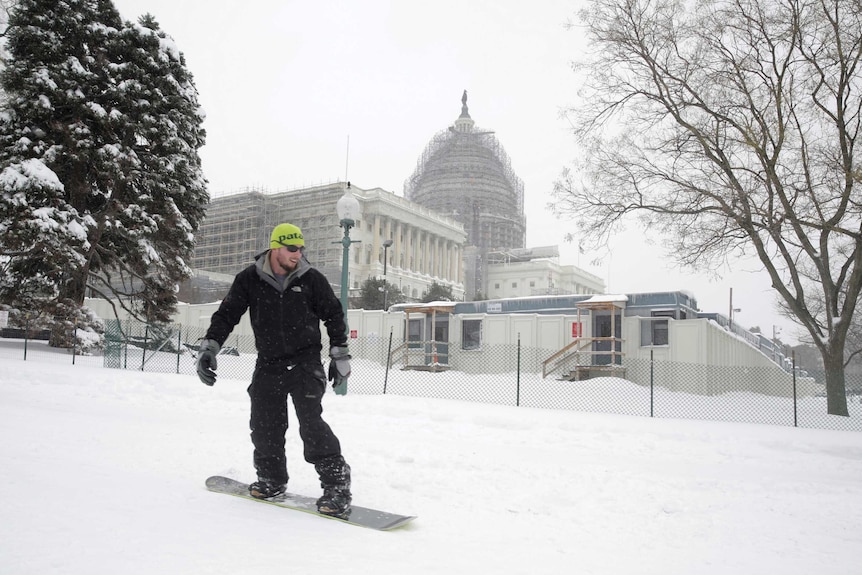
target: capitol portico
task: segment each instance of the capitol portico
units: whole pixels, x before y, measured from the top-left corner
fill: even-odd
[[[352,246],[351,289],[358,289],[365,279],[383,276],[383,262],[384,252],[388,256],[387,281],[399,287],[406,297],[413,299],[419,298],[433,282],[450,287],[456,298],[463,299],[463,273],[461,263],[463,246],[466,236],[463,225],[380,188],[362,190],[352,189],[362,208],[362,218],[351,236],[362,242]],[[382,243],[387,239],[392,239],[392,246],[385,250]]]
[[[342,249],[340,242],[342,233],[334,205],[343,193],[347,183],[338,182],[317,187],[271,193],[260,190],[249,190],[214,199],[210,203],[204,224],[196,236],[197,243],[194,260],[196,293],[185,300],[210,301],[223,297],[234,275],[253,261],[254,256],[266,249],[271,228],[280,223],[289,222],[299,226],[305,235],[307,259],[323,272],[334,286],[340,285]],[[361,214],[351,233],[352,244],[350,249],[349,288],[351,297],[357,297],[364,281],[371,278],[383,278],[385,255],[388,259],[386,270],[387,282],[398,287],[408,299],[417,300],[434,283],[450,288],[457,299],[464,298],[462,255],[466,235],[463,224],[379,188],[363,189],[351,185],[352,192],[361,205]],[[391,247],[384,249],[385,240],[392,240]]]

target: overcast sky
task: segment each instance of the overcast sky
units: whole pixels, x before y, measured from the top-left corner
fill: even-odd
[[[769,281],[758,262],[738,262],[719,279],[668,268],[658,243],[651,246],[636,227],[619,236],[601,265],[590,265],[597,254],[582,254],[562,240],[572,224],[554,219],[546,209],[553,183],[577,151],[561,110],[576,103],[579,80],[569,65],[584,47],[584,31],[565,25],[576,21],[580,0],[540,0],[529,3],[517,0],[351,1],[248,0],[231,6],[210,0],[113,0],[123,17],[132,20],[149,11],[175,40],[193,74],[206,115],[207,144],[200,153],[213,197],[254,186],[276,191],[348,179],[361,188],[380,187],[399,195],[431,137],[453,123],[460,113],[461,95],[466,88],[470,113],[477,126],[494,132],[510,157],[514,171],[524,180],[528,247],[560,244],[563,264],[577,265],[603,278],[611,292],[626,293],[686,289],[695,295],[702,310],[728,314],[731,287],[736,320],[745,327],[758,325],[771,337],[773,324],[781,327],[779,338],[793,342],[794,326],[777,315]]]

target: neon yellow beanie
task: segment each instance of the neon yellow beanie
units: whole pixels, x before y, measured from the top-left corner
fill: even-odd
[[[282,223],[274,228],[271,235],[271,249],[275,249],[289,245],[293,245],[304,246],[304,240],[303,235],[299,227],[288,223]]]

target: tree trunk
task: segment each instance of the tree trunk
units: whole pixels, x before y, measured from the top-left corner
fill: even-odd
[[[49,343],[51,347],[71,348],[77,344],[76,330],[83,306],[86,289],[86,271],[81,269],[69,270],[69,274],[60,288],[60,293],[55,310]]]
[[[849,414],[847,405],[843,356],[843,342],[838,353],[829,353],[824,350],[823,357],[826,383],[827,405],[827,413],[831,415],[848,416]]]

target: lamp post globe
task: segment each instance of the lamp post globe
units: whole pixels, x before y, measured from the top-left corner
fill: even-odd
[[[353,195],[350,182],[347,182],[344,194],[336,203],[336,210],[339,220],[339,224],[344,230],[342,241],[333,243],[341,243],[343,250],[340,297],[345,320],[346,329],[349,337],[349,328],[347,321],[349,286],[349,250],[351,243],[360,243],[350,239],[350,230],[356,223],[360,215],[360,203]],[[334,389],[337,394],[343,395],[347,393],[346,382],[343,387]]]
[[[340,297],[346,320],[348,307],[349,269],[349,248],[352,243],[358,243],[350,239],[350,230],[359,218],[360,212],[360,205],[357,199],[353,195],[350,182],[347,182],[344,194],[339,199],[336,204],[336,210],[339,220],[339,224],[344,229],[344,234],[341,242],[343,249],[343,255],[341,275],[341,290]]]
[[[341,226],[348,230],[353,227],[360,214],[360,206],[359,202],[353,194],[350,182],[347,182],[345,191],[341,198],[336,202],[336,210]]]

